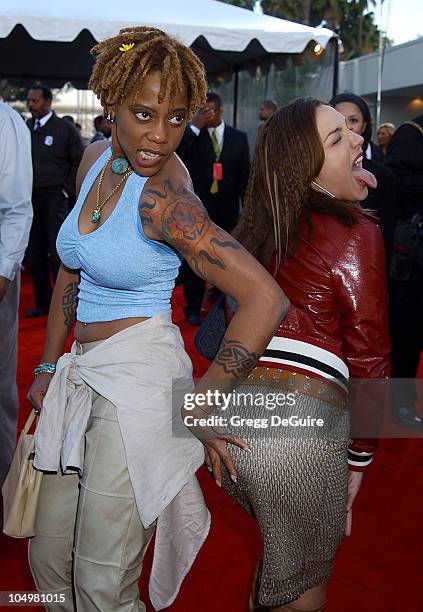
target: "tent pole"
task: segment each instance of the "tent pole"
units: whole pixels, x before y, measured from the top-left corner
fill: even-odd
[[[332,97],[336,96],[338,90],[339,80],[339,42],[338,38],[334,38],[332,43],[334,47],[334,63],[333,80]]]
[[[380,13],[379,22],[380,26],[379,33],[378,61],[377,84],[377,92],[376,115],[376,130],[380,124],[381,120],[382,94],[383,61],[384,53],[384,33],[382,25],[383,6],[383,0],[380,4]]]
[[[236,128],[237,126],[237,119],[238,101],[239,79],[239,72],[238,68],[235,68],[234,79],[234,89],[233,110],[233,127]]]

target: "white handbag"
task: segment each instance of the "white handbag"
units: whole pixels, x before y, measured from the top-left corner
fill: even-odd
[[[35,535],[35,522],[38,498],[40,489],[43,472],[36,470],[33,466],[33,455],[35,439],[33,434],[28,433],[37,414],[32,410],[19,438],[10,468],[2,488],[4,522],[2,531],[7,535],[17,538],[25,538]]]

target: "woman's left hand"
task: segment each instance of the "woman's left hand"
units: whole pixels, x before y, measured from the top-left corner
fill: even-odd
[[[349,470],[348,486],[347,503],[346,510],[347,514],[345,532],[346,537],[351,535],[352,519],[352,506],[355,499],[357,495],[361,485],[363,476],[363,472]]]
[[[207,468],[212,475],[217,485],[220,487],[222,482],[222,463],[223,463],[228,472],[230,477],[233,482],[237,483],[237,475],[233,460],[226,444],[230,443],[240,447],[244,450],[249,451],[247,444],[239,438],[228,436],[226,438],[222,437],[208,438],[207,441],[203,440],[203,443],[205,451],[205,464]]]

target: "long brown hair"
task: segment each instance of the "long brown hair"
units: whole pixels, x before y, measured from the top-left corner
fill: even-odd
[[[259,130],[254,157],[240,221],[232,233],[262,264],[267,265],[272,255],[276,253],[276,270],[285,258],[294,255],[298,244],[301,217],[304,217],[311,233],[312,229],[309,213],[315,211],[337,217],[342,223],[351,226],[357,223],[356,213],[363,210],[357,203],[340,201],[311,188],[311,183],[319,174],[324,163],[324,149],[316,126],[316,110],[323,102],[314,98],[301,98],[283,107],[270,117]]]

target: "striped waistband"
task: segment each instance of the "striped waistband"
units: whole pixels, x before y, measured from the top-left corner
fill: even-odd
[[[257,365],[270,365],[274,364],[273,367],[282,367],[289,370],[290,367],[297,367],[324,378],[329,379],[346,389],[349,377],[349,371],[347,366],[341,358],[329,351],[306,342],[284,337],[274,336],[260,359]]]

